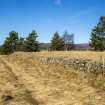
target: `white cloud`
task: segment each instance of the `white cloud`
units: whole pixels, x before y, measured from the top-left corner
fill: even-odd
[[[61,5],[62,1],[63,0],[52,0],[54,4],[59,5]]]

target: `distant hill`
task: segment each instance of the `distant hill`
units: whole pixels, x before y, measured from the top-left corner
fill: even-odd
[[[80,44],[74,44],[74,49],[77,50],[89,50],[91,48],[88,43],[82,43]]]
[[[74,44],[74,50],[89,50],[90,48],[89,44],[87,43],[82,43],[80,44]],[[40,43],[40,49],[43,50],[48,50],[50,45],[50,43]]]
[[[50,43],[40,43],[40,49],[43,50],[48,50],[50,46]]]

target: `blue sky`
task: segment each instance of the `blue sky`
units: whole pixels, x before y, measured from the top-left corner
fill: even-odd
[[[31,32],[32,30],[36,30],[39,36],[38,40],[41,42],[50,42],[54,32],[57,31],[62,35],[66,29],[69,33],[74,33],[75,35],[75,43],[87,43],[89,40],[91,30],[97,23],[100,17],[101,16],[105,16],[105,0],[0,0],[0,44],[2,44],[4,40],[8,35],[9,32],[13,30],[17,31],[18,32],[20,36],[26,37],[30,31]]]

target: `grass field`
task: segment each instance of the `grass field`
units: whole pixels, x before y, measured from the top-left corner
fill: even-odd
[[[71,52],[49,52],[29,53],[24,53],[20,52],[12,54],[13,55],[4,56],[0,55],[0,105],[105,105],[105,78],[100,75],[96,75],[87,73],[86,72],[73,70],[72,68],[59,65],[43,64],[40,62],[33,59],[37,56],[44,57],[62,57],[77,58],[81,58],[97,60],[102,56],[104,59],[105,55],[105,52],[85,52],[73,51]],[[8,96],[12,96],[9,99]]]
[[[47,57],[60,57],[73,58],[78,58],[89,59],[96,60],[100,60],[100,58],[105,58],[105,52],[100,52],[86,51],[59,51],[51,52],[43,51],[39,53],[35,53],[33,54],[37,56],[41,56],[44,57],[42,56]]]

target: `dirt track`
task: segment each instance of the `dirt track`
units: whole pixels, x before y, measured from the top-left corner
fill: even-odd
[[[38,105],[38,104],[37,100],[32,97],[31,90],[30,92],[27,88],[27,85],[26,87],[23,80],[22,82],[22,78],[21,76],[18,72],[16,68],[15,70],[12,66],[13,65],[11,65],[1,57],[0,58],[0,79],[1,77],[0,83],[1,81],[0,86],[1,93],[0,94],[1,98],[0,103],[1,101],[0,105],[8,105],[6,104],[11,105]],[[4,99],[3,96],[12,96],[13,98],[13,99],[5,101],[5,97]]]
[[[55,68],[53,65],[43,65],[39,62],[34,61],[30,60],[28,60],[28,62],[26,57],[21,58],[16,58],[12,56],[7,58],[5,57],[0,57],[0,95],[1,99],[0,101],[0,105],[105,105],[105,93],[100,91],[99,90],[92,87],[88,84],[89,81],[85,78],[85,74],[83,77],[83,74],[74,72],[70,72],[69,69],[64,71],[65,68],[61,67],[60,68],[57,64]],[[7,96],[9,95],[13,97],[13,99],[5,101],[5,100],[3,97],[3,95]]]

